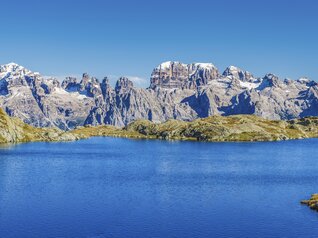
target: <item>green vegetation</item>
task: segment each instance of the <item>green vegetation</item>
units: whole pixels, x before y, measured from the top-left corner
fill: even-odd
[[[84,138],[94,137],[98,136],[103,137],[109,136],[110,137],[119,137],[134,138],[138,139],[138,138],[142,139],[146,139],[147,137],[137,132],[131,131],[127,131],[123,129],[114,126],[108,125],[105,125],[101,126],[89,126],[79,127],[67,133],[74,135],[75,137],[83,139]]]
[[[127,126],[124,130],[132,132],[137,132],[151,138],[165,139],[184,140],[215,141],[272,141],[292,139],[297,139],[315,137],[318,135],[318,120],[313,118],[289,121],[280,121],[268,120],[252,115],[237,115],[228,117],[216,116],[195,120],[191,122],[184,122],[175,120],[171,120],[164,123],[158,124],[147,121],[136,121]],[[303,120],[307,120],[305,126],[304,124]]]
[[[213,116],[188,122],[172,120],[162,123],[156,123],[146,120],[138,120],[123,128],[120,128],[108,125],[92,127],[92,126],[79,127],[72,131],[67,132],[54,128],[36,128],[28,125],[16,118],[11,118],[0,109],[0,143],[8,143],[32,141],[62,141],[73,140],[98,136],[126,137],[129,138],[175,140],[219,141],[272,141],[318,137],[318,118],[311,117],[302,119],[297,119],[288,121],[268,120],[252,115],[238,115],[226,117],[218,116]]]

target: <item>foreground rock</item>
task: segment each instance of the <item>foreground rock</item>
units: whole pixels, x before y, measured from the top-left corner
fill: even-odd
[[[318,194],[313,194],[309,200],[305,200],[301,201],[301,205],[302,204],[309,206],[312,210],[318,211]]]

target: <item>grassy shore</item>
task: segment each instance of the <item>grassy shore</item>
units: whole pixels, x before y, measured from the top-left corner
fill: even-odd
[[[163,123],[156,123],[146,120],[138,120],[122,128],[108,125],[79,127],[71,131],[66,132],[55,128],[36,128],[24,123],[19,119],[10,117],[0,109],[0,143],[9,143],[35,141],[63,141],[74,140],[98,136],[105,136],[147,139],[182,140],[211,141],[272,141],[298,139],[318,137],[318,118],[314,117],[287,121],[269,120],[252,115],[238,115],[225,117],[219,116],[213,116],[188,122],[174,120],[170,120]]]

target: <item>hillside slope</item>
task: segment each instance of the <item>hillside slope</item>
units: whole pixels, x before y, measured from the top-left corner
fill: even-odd
[[[148,120],[138,120],[121,129],[113,126],[96,126],[98,127],[88,126],[79,128],[70,132],[74,134],[78,137],[83,138],[94,136],[109,136],[133,138],[172,140],[186,140],[209,141],[274,141],[296,139],[300,139],[318,137],[318,118],[310,118],[298,119],[287,121],[273,120],[269,120],[259,117],[251,115],[236,115],[227,117],[219,116],[212,116],[207,118],[195,120],[191,122],[187,122],[176,120],[170,120],[163,123],[154,123]]]
[[[156,124],[149,121],[137,121],[132,123],[124,129],[128,131],[138,132],[148,137],[153,137],[161,139],[172,139],[210,141],[271,141],[309,138],[318,136],[318,118],[307,118],[288,121],[270,120],[251,115],[237,115],[228,117],[216,116],[212,116],[207,118],[195,120],[191,122],[187,122],[172,120],[160,124]]]
[[[288,121],[270,120],[251,115],[240,115],[224,117],[220,116],[212,116],[207,118],[195,120],[191,122],[187,122],[175,120],[170,120],[163,123],[156,123],[146,120],[138,120],[125,127],[121,128],[109,125],[99,126],[91,126],[79,127],[74,130],[66,132],[58,129],[50,128],[36,128],[24,123],[20,119],[10,117],[0,109],[0,143],[10,143],[34,141],[66,141],[87,138],[97,136],[106,136],[132,138],[147,139],[180,140],[215,141],[272,141],[318,137],[318,118],[311,118],[297,119]]]
[[[17,118],[9,117],[0,107],[0,143],[15,143],[19,142],[42,141],[63,141],[74,140],[78,138],[70,133],[66,133],[58,129],[53,129],[45,128],[47,129],[37,128],[33,127],[23,122]]]

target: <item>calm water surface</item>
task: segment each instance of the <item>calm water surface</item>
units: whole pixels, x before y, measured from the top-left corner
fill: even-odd
[[[318,191],[318,139],[268,143],[219,143],[173,142],[122,139],[116,138],[94,138],[70,143],[30,143],[0,148],[0,238],[54,237],[139,238],[158,237],[163,238],[178,237],[182,238],[219,237],[318,237],[318,214],[300,205],[299,201]]]

